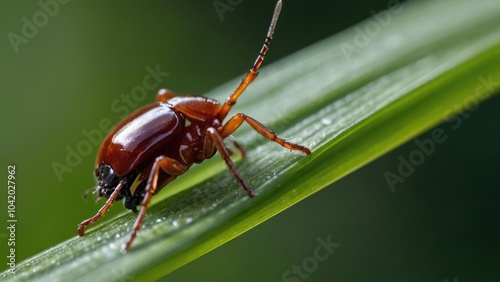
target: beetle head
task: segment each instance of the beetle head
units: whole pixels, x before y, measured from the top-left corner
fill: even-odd
[[[105,196],[103,197],[109,198],[119,183],[120,179],[115,173],[111,166],[103,163],[101,163],[95,171],[95,175],[97,176],[98,184],[97,188],[95,189],[99,191],[99,197]]]

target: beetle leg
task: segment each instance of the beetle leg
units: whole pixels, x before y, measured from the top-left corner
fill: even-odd
[[[168,89],[160,89],[157,94],[156,97],[156,101],[159,102],[165,102],[170,99],[178,95],[174,92]]]
[[[123,186],[125,180],[121,180],[118,185],[110,196],[107,200],[103,207],[101,207],[101,208],[96,215],[80,223],[78,227],[78,233],[80,237],[84,235],[84,230],[90,223],[94,223],[108,211],[112,204],[118,196]]]
[[[253,197],[255,194],[254,192],[243,179],[236,169],[233,162],[230,158],[230,154],[228,150],[223,141],[223,138],[215,128],[207,128],[207,132],[205,137],[204,148],[212,148],[215,146],[220,153],[222,158],[226,163],[226,164],[236,179],[248,194],[249,197]]]
[[[247,156],[245,148],[239,143],[231,136],[229,136],[231,142],[238,151],[243,159],[245,159]],[[231,156],[235,154],[233,152],[232,150],[228,148],[228,150]]]
[[[277,143],[282,146],[291,150],[296,150],[301,151],[307,155],[311,154],[311,151],[306,147],[293,143],[287,141],[277,136],[276,133],[272,132],[259,122],[252,118],[242,113],[239,113],[229,119],[226,124],[218,128],[218,130],[222,138],[226,138],[242,125],[241,124],[245,121],[256,131],[261,135],[270,140]]]
[[[147,183],[145,190],[146,193],[143,199],[141,208],[138,216],[134,224],[129,238],[127,242],[123,245],[122,252],[128,251],[131,245],[142,225],[149,204],[152,196],[158,188],[158,181],[160,169],[170,175],[169,181],[164,181],[163,183],[171,181],[175,179],[179,175],[183,174],[189,167],[174,159],[163,156],[158,156],[155,160],[148,178]]]

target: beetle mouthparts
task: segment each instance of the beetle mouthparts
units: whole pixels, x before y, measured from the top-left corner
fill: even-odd
[[[86,189],[84,193],[83,194],[83,199],[86,200],[87,200],[87,197],[89,194],[93,194],[92,195],[93,200],[97,200],[99,198],[98,191],[99,193],[99,188],[92,187],[87,189]]]

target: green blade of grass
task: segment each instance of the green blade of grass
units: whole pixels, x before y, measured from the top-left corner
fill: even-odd
[[[319,43],[262,70],[261,76],[241,99],[233,111],[243,112],[261,121],[282,136],[312,148],[313,154],[306,157],[296,152],[290,152],[260,137],[246,125],[234,135],[248,147],[248,159],[242,160],[235,156],[238,169],[258,195],[251,200],[227,171],[221,161],[215,158],[195,167],[157,195],[132,250],[126,255],[120,254],[120,246],[126,239],[136,215],[128,212],[90,228],[84,238],[73,238],[19,264],[16,274],[3,273],[2,278],[26,281],[102,281],[136,279],[157,279],[226,242],[431,127],[461,111],[467,106],[471,107],[499,91],[500,62],[500,1],[482,1],[481,5],[466,0],[423,2],[399,5],[384,23],[372,18],[354,28]],[[233,81],[206,95],[223,100],[233,89],[237,82]],[[379,26],[364,38],[359,33],[375,23]]]

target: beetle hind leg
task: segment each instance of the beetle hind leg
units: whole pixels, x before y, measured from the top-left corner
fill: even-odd
[[[231,142],[239,153],[244,160],[247,156],[245,148],[238,142],[231,137],[233,136],[230,136],[230,140]],[[231,156],[235,153],[230,149],[228,150]]]
[[[156,97],[156,101],[159,102],[165,102],[170,99],[178,95],[174,92],[168,89],[160,89],[157,94]]]

